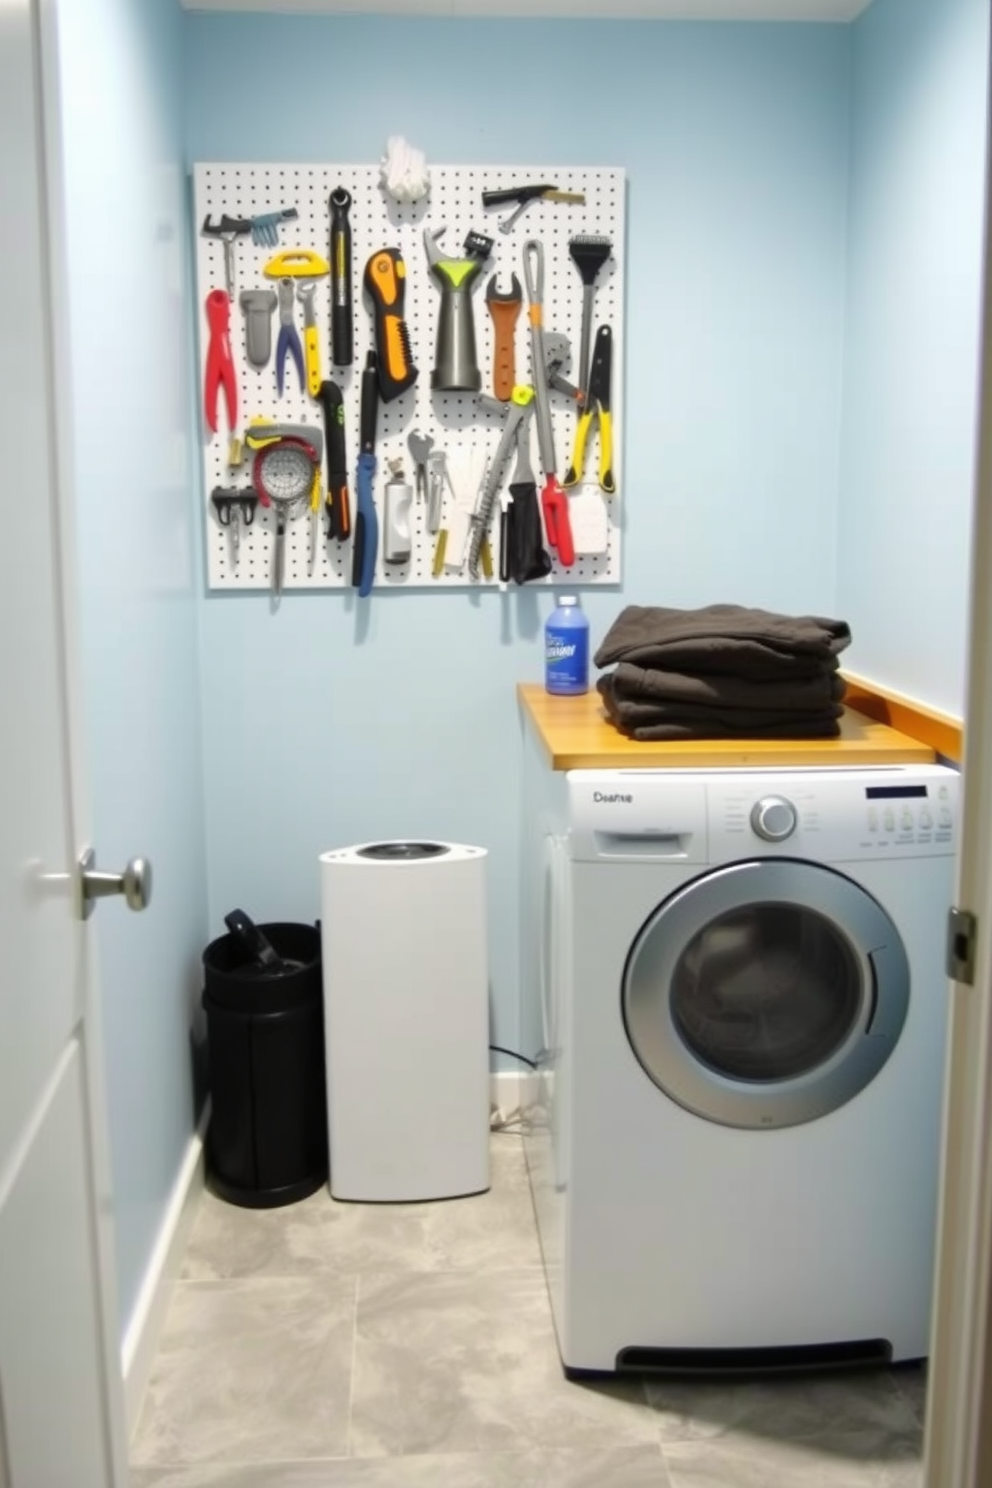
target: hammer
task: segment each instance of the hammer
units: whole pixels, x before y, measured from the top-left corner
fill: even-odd
[[[222,239],[224,246],[224,261],[226,288],[229,299],[233,302],[235,293],[234,256],[234,245],[237,237],[252,233],[252,223],[250,219],[242,218],[233,218],[224,214],[217,225],[213,223],[211,213],[205,217],[201,231],[203,235]]]

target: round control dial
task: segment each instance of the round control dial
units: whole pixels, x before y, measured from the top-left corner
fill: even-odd
[[[792,835],[797,825],[797,814],[794,805],[784,797],[776,796],[767,796],[756,802],[751,811],[750,820],[754,833],[765,841],[774,842],[783,841]]]

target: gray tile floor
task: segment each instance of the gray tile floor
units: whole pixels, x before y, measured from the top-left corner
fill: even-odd
[[[336,1205],[324,1190],[300,1204],[270,1211],[243,1210],[204,1195],[132,1447],[132,1488],[791,1488],[919,1488],[924,1383],[919,1370],[770,1384],[696,1385],[629,1381],[580,1386],[563,1379],[556,1353],[521,1145],[513,1135],[493,1137],[493,1188],[485,1196],[445,1203],[389,1207]]]

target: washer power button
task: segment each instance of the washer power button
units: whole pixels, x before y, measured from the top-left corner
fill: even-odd
[[[758,801],[751,810],[750,819],[752,828],[757,836],[769,842],[778,842],[787,839],[795,831],[797,823],[797,814],[794,805],[784,797],[776,796],[767,796]]]

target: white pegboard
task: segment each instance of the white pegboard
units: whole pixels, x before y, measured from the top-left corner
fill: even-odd
[[[330,193],[340,185],[351,193],[354,360],[349,368],[330,365],[330,279],[317,280],[316,304],[322,378],[334,378],[344,395],[350,503],[354,514],[361,372],[367,351],[374,348],[374,322],[361,280],[367,260],[382,247],[399,248],[406,266],[405,316],[419,379],[403,395],[379,406],[375,498],[381,529],[383,491],[390,459],[402,459],[407,480],[415,482],[406,436],[416,429],[448,451],[468,442],[494,454],[504,420],[480,407],[474,394],[432,392],[431,379],[440,293],[429,273],[422,231],[446,226],[441,246],[455,258],[469,230],[494,238],[493,258],[473,290],[474,322],[483,393],[492,393],[493,327],[484,296],[491,274],[505,292],[516,273],[525,302],[515,328],[516,381],[531,383],[530,345],[522,247],[530,237],[542,241],[545,261],[544,325],[569,337],[573,358],[565,376],[577,381],[583,284],[567,249],[571,236],[602,233],[612,240],[612,255],[597,276],[592,330],[607,322],[613,330],[612,411],[616,495],[607,500],[607,552],[595,557],[578,555],[569,570],[555,565],[545,584],[613,584],[621,580],[622,442],[624,335],[625,183],[623,170],[519,166],[430,166],[431,195],[415,204],[398,204],[384,193],[376,166],[198,163],[193,170],[205,515],[210,589],[268,589],[275,533],[271,513],[259,506],[252,526],[243,533],[237,568],[233,567],[229,535],[217,522],[209,498],[215,486],[251,488],[250,452],[241,468],[229,469],[226,407],[221,394],[218,433],[212,436],[203,419],[203,380],[209,336],[204,306],[208,291],[225,286],[222,241],[199,233],[206,217],[246,217],[293,206],[300,216],[280,227],[278,249],[254,245],[249,236],[238,237],[235,248],[235,299],[230,311],[231,341],[239,388],[239,434],[254,415],[321,427],[321,409],[299,386],[294,366],[287,364],[284,397],[277,397],[275,369],[278,310],[272,320],[272,358],[260,371],[246,361],[244,320],[237,297],[244,288],[277,287],[262,268],[276,250],[308,247],[329,258]],[[316,563],[309,573],[309,514],[298,517],[287,531],[285,589],[343,589],[351,587],[352,544],[326,540],[323,511]],[[380,545],[375,584],[387,588],[496,587],[497,579],[472,581],[466,568],[432,577],[435,536],[427,531],[426,506],[415,499],[411,509],[412,559],[402,566],[384,565]],[[533,201],[507,235],[497,227],[513,208],[483,208],[482,191],[538,181],[585,194],[584,205]],[[575,406],[561,393],[551,392],[552,418],[559,479],[570,464],[576,421]],[[585,485],[597,490],[598,437],[594,425],[586,452]],[[531,456],[539,492],[544,483],[532,417]],[[492,529],[493,558],[498,573],[498,503]],[[303,337],[302,306],[296,305],[296,331]],[[503,480],[510,481],[512,453]]]

